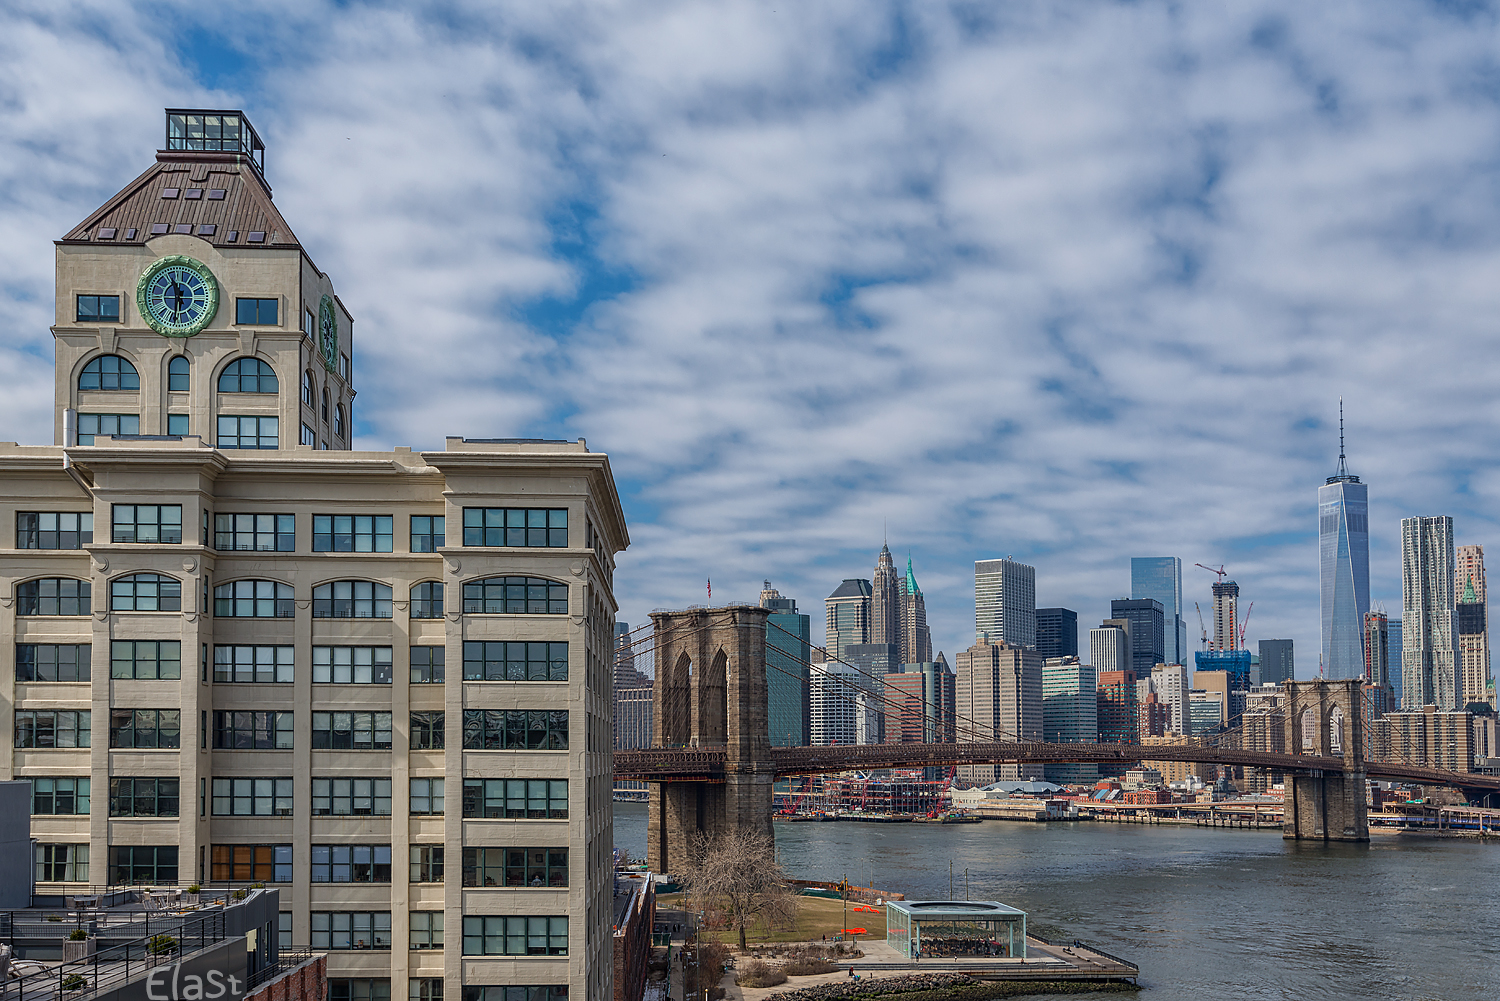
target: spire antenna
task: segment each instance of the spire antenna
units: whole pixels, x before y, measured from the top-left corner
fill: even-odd
[[[1345,432],[1342,396],[1339,400],[1339,456],[1338,467],[1335,475],[1327,479],[1326,483],[1348,482],[1359,483],[1359,477],[1350,475],[1347,468],[1345,446]]]

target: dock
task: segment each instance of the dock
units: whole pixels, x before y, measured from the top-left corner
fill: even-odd
[[[920,972],[957,972],[983,980],[1108,982],[1138,984],[1139,966],[1096,947],[1080,942],[1054,942],[1033,934],[1027,934],[1027,958],[973,957],[944,957],[912,961],[882,940],[861,940],[858,945],[865,953],[864,958],[841,961],[841,966],[852,966],[861,973]]]

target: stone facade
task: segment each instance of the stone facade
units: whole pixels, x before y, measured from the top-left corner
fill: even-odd
[[[1290,753],[1344,759],[1342,772],[1289,776],[1284,806],[1284,837],[1289,839],[1335,841],[1369,841],[1363,748],[1364,744],[1360,678],[1338,681],[1289,681],[1285,683],[1285,746]]]

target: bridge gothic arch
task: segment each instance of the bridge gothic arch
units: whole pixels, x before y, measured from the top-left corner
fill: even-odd
[[[1361,680],[1286,681],[1285,746],[1296,749],[1300,755],[1341,760],[1340,769],[1318,768],[1307,774],[1288,775],[1284,803],[1284,836],[1291,839],[1333,841],[1369,841],[1366,795]]]

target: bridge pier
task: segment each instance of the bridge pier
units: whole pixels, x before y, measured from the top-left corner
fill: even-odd
[[[1301,840],[1369,842],[1366,778],[1363,756],[1363,720],[1360,680],[1286,681],[1287,701],[1285,716],[1286,749],[1295,754],[1342,758],[1345,766],[1340,772],[1315,769],[1306,774],[1288,774],[1284,803],[1283,838]]]
[[[654,613],[656,657],[654,740],[656,748],[691,747],[724,749],[723,778],[652,783],[648,816],[647,865],[658,873],[682,872],[688,864],[693,839],[742,828],[772,836],[774,765],[769,759],[765,649],[767,609],[746,604],[721,608]]]

